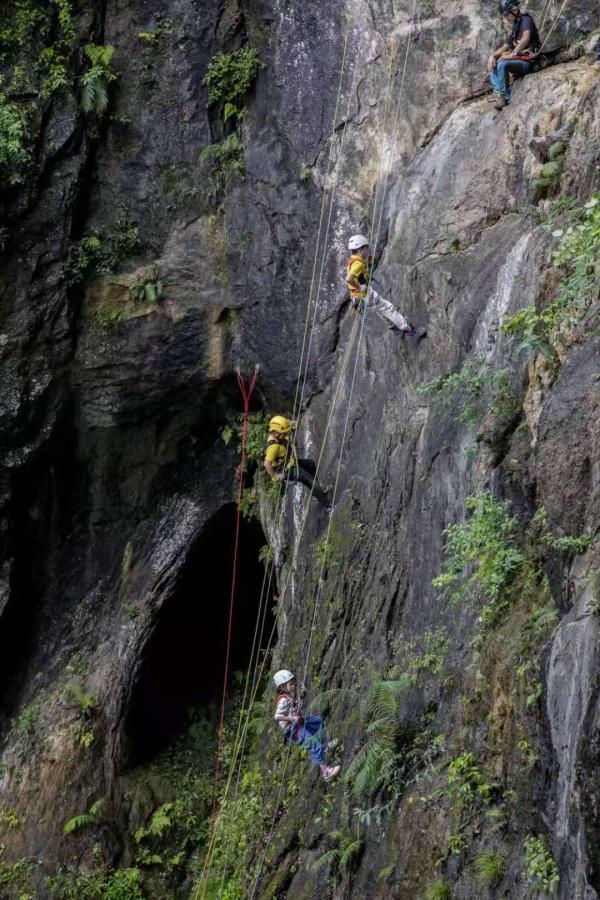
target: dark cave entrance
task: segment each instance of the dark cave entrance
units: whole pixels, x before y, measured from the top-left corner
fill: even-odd
[[[188,710],[194,707],[220,705],[226,647],[226,637],[237,507],[232,503],[220,510],[211,520],[192,548],[176,589],[165,603],[146,648],[132,696],[128,724],[130,763],[138,765],[152,758],[188,725]],[[258,554],[266,540],[259,522],[242,520],[240,540],[229,674],[246,670],[249,665],[263,582],[264,569]],[[268,597],[262,644],[266,645],[273,623],[271,597]]]

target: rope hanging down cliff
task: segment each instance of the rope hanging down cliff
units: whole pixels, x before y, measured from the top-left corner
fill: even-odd
[[[342,381],[342,377],[345,371],[349,356],[349,352],[352,346],[357,322],[355,321],[352,331],[351,338],[346,349],[343,367],[331,407],[326,430],[322,444],[317,465],[317,471],[322,458],[334,408]],[[359,351],[361,341],[364,322],[364,316],[361,316],[361,326],[354,367],[351,388],[345,422],[342,449],[345,442],[345,438],[349,421],[351,406],[352,394],[356,375]],[[260,676],[264,670],[266,655],[261,668],[261,672],[257,678],[255,669],[253,680],[253,686],[255,689],[251,691],[251,695],[246,716],[246,721],[243,731],[242,741],[245,741],[245,737],[249,718],[250,710],[254,702],[260,681]],[[205,861],[205,869],[203,873],[203,879],[207,875],[214,846],[214,835],[207,853],[207,857]],[[410,35],[407,47],[407,52],[404,63],[400,93],[402,92],[406,70],[408,51],[410,43]],[[380,213],[378,221],[373,215],[373,225],[371,231],[372,233],[374,229],[377,220],[377,238],[378,238],[382,220],[382,214]],[[389,176],[389,165],[384,182],[381,203],[384,203],[387,190],[387,184]],[[340,454],[336,476],[336,482],[334,492],[334,497],[337,492],[337,488],[341,471],[341,454]],[[301,535],[304,529],[306,522],[306,514],[300,532],[297,536],[296,547],[294,557],[294,561],[297,556],[297,552]],[[387,113],[390,96],[390,92],[391,76],[388,80],[388,89],[386,92],[386,101],[385,110],[387,119]],[[316,300],[315,302],[315,315],[313,316],[312,325],[310,332],[309,348],[307,356],[310,356],[310,344],[312,340],[312,333],[314,328],[316,313]],[[381,189],[381,172],[382,164],[380,161],[380,175],[377,183],[376,198],[375,202],[377,203],[377,195]],[[283,594],[285,594],[294,570],[294,565],[292,564]],[[333,202],[332,198],[327,224],[326,236],[328,236],[331,219],[331,213]],[[318,601],[317,597],[311,629],[311,632],[314,630]],[[268,642],[270,647],[276,628],[277,622],[275,622]],[[312,643],[312,633],[309,639],[309,650],[305,667],[308,666],[308,661],[310,653],[310,647]],[[319,294],[323,270],[322,265],[319,280],[319,288],[317,292],[317,298]],[[331,525],[330,521],[327,533],[326,540],[329,540]],[[415,11],[414,6],[411,18],[411,32]],[[398,116],[397,114],[395,125],[396,127],[398,120]],[[314,278],[315,267],[313,267],[313,282]],[[231,776],[227,786],[228,792]],[[382,149],[381,160],[383,160],[383,151]],[[239,749],[239,745],[236,749],[236,755]],[[255,661],[258,662],[258,653]],[[303,389],[306,379],[305,374]],[[305,325],[305,337],[307,329]],[[309,309],[310,307],[310,296],[309,298]],[[303,351],[305,345],[303,342]],[[232,773],[235,766],[232,767]],[[335,182],[337,184],[337,176]],[[311,291],[313,284],[311,283]],[[322,212],[324,208],[322,205]]]
[[[348,428],[360,349],[364,327],[366,309],[362,309],[359,319],[361,324],[355,357],[342,438],[331,503],[335,503],[341,471],[341,466]],[[322,591],[324,570],[327,557],[327,549],[331,534],[332,520],[330,517],[325,540],[325,550],[322,557],[317,590],[310,627],[302,681],[306,680],[311,655],[313,638]],[[269,832],[253,883],[251,898],[255,895],[277,819],[292,745],[288,744],[281,776],[277,799]],[[401,80],[397,101],[398,107],[403,91],[416,7],[416,0],[414,0],[412,11]],[[385,203],[391,166],[391,155],[388,163],[381,200],[382,208]],[[380,213],[375,234],[375,241],[378,241],[383,215]],[[394,136],[393,147],[397,146],[395,132],[400,118],[397,111],[394,126]],[[383,157],[383,147],[380,158],[380,173],[379,184],[381,177],[381,161]],[[375,214],[371,229],[371,237],[375,227]],[[386,92],[386,110],[390,92]]]
[[[306,380],[306,371],[299,397],[299,387],[302,373],[309,321],[311,323],[306,364],[307,371],[316,317],[317,300],[322,285],[323,263],[321,266],[317,290],[314,301],[315,312],[311,322],[310,307],[317,267],[319,250],[319,241],[325,216],[327,196],[327,179],[334,154],[334,141],[352,20],[348,19],[335,107],[330,138],[330,146],[321,211],[306,314],[302,347],[297,376],[294,403],[294,412],[302,405]],[[269,578],[263,577],[252,655],[256,652],[250,697],[244,719],[244,705],[247,696],[251,665],[248,669],[234,748],[233,761],[224,796],[228,794],[232,778],[239,760],[236,794],[239,786],[241,771],[241,758],[246,739],[251,710],[257,694],[264,665],[257,675],[260,646],[264,629],[267,598],[270,592],[275,565],[271,561]],[[356,78],[357,67],[355,63],[338,156],[334,165],[334,181],[330,196],[330,206],[323,245],[324,255],[330,230],[335,189],[337,185],[338,173],[349,117],[349,108]],[[218,825],[218,819],[212,829],[200,883],[193,896],[197,897],[199,888],[204,884],[202,896],[205,894]],[[279,495],[274,518],[280,525],[288,484]],[[309,495],[304,519],[298,541],[305,527],[310,501]],[[276,621],[268,641],[270,647],[276,628]],[[331,419],[330,415],[324,440],[327,436]],[[340,376],[336,397],[341,383]],[[261,621],[260,630],[258,635],[259,620]]]
[[[217,794],[221,763],[221,757],[229,665],[231,648],[233,618],[237,579],[238,555],[240,539],[241,513],[241,507],[246,459],[247,436],[248,430],[248,417],[251,400],[259,374],[258,364],[248,384],[244,380],[239,369],[236,372],[237,382],[242,396],[244,409],[242,429],[241,448],[241,458],[239,468],[238,490],[235,535],[232,567],[231,586],[227,626],[226,649],[223,678],[223,684],[219,728],[218,727],[212,811],[213,825],[215,821],[217,806]]]

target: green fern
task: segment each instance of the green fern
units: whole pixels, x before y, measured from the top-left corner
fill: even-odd
[[[63,834],[67,836],[85,826],[93,823],[94,821],[87,813],[83,813],[72,818],[64,825]]]
[[[346,872],[350,870],[360,854],[363,845],[360,839],[339,830],[333,830],[328,837],[338,845],[323,853],[314,864],[314,870],[325,869],[337,879]]]
[[[114,46],[89,44],[84,48],[84,52],[91,64],[91,68],[82,76],[81,83],[82,84],[80,101],[83,112],[87,114],[94,112],[99,118],[104,114],[108,106],[108,85],[118,77],[111,68],[111,62],[114,52]]]
[[[63,830],[63,834],[67,836],[84,827],[90,825],[96,825],[100,823],[102,819],[102,815],[105,805],[105,799],[99,799],[93,803],[87,812],[75,816],[65,823]]]
[[[396,680],[381,680],[374,682],[366,695],[361,714],[365,727],[365,741],[346,770],[343,781],[351,787],[352,794],[358,798],[367,798],[384,786],[392,784],[400,762],[396,749],[400,723],[399,712],[399,697],[414,681],[414,676],[406,675]]]
[[[171,814],[173,810],[174,804],[170,802],[167,802],[154,811],[149,824],[147,828],[140,828],[135,833],[135,839],[138,844],[145,838],[150,836],[159,838],[172,827],[173,823]]]

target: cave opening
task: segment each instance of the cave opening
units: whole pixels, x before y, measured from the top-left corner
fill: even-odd
[[[188,726],[190,709],[220,705],[222,692],[237,506],[232,503],[222,508],[210,521],[191,549],[175,590],[165,602],[145,650],[132,695],[127,727],[131,765],[139,765],[153,758]],[[267,541],[258,521],[242,519],[241,526],[229,672],[229,685],[235,672],[246,670],[249,665],[263,584],[264,568],[258,554]],[[273,625],[272,598],[267,596],[262,645],[267,642]]]

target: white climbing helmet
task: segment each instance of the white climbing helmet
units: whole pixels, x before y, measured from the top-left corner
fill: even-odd
[[[274,682],[276,687],[278,688],[285,684],[289,681],[294,679],[293,673],[287,670],[280,670],[274,674]]]
[[[361,234],[357,234],[350,237],[348,245],[348,250],[357,250],[365,246],[369,246],[369,242],[368,238]]]

